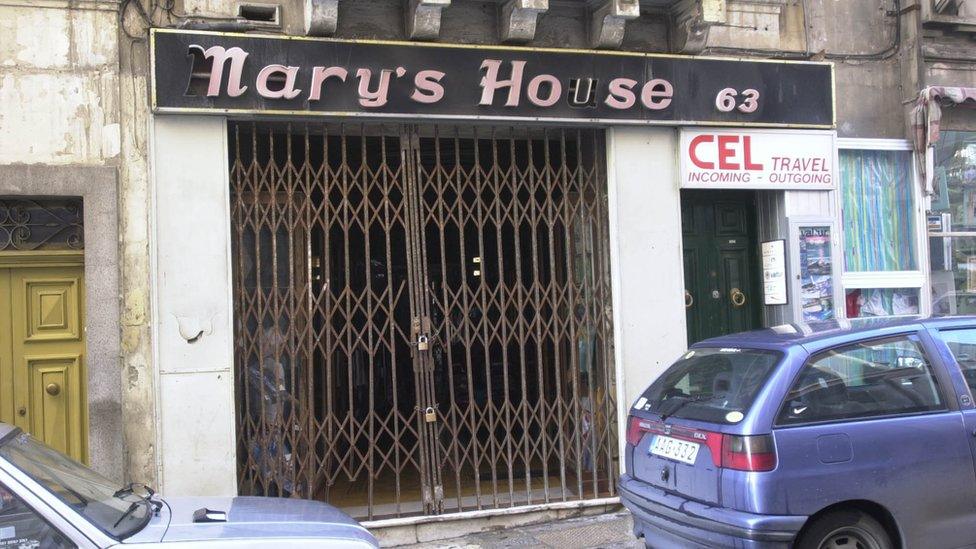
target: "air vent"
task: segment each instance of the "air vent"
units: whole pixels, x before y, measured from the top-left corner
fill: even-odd
[[[243,3],[238,5],[238,17],[252,24],[267,27],[281,27],[281,17],[280,19],[281,6],[276,4],[267,4]]]

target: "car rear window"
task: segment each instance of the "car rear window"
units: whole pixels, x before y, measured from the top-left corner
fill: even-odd
[[[701,348],[690,350],[676,362],[645,391],[634,407],[667,417],[677,417],[717,423],[730,424],[740,422],[751,406],[756,395],[781,357],[781,353],[763,350],[732,348]]]

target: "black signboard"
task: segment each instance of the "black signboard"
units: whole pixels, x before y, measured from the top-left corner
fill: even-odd
[[[828,63],[766,61],[611,52],[318,39],[156,29],[152,35],[153,75],[153,109],[157,112],[232,113],[298,116],[318,115],[407,118],[512,120],[596,123],[699,124],[829,128],[834,126],[833,67]]]

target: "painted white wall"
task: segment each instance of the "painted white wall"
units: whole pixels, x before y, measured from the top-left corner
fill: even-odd
[[[625,440],[627,411],[642,390],[685,350],[687,342],[683,294],[684,290],[677,155],[677,131],[672,128],[617,127],[608,131],[608,187],[613,305],[618,404],[618,430],[622,457]]]
[[[226,120],[218,117],[155,116],[153,127],[153,230],[154,342],[158,375],[157,401],[159,418],[158,451],[161,489],[173,495],[236,495],[236,442],[233,373],[233,344],[229,193],[227,158]]]

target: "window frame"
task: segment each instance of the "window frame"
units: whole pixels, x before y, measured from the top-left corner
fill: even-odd
[[[909,154],[912,169],[911,180],[913,207],[915,218],[915,230],[916,268],[912,270],[886,271],[848,271],[846,264],[847,236],[846,230],[841,230],[841,258],[842,262],[841,287],[843,310],[843,317],[847,319],[846,302],[847,291],[858,289],[918,289],[919,316],[931,315],[932,291],[925,291],[930,285],[928,237],[925,213],[928,208],[928,204],[921,191],[918,169],[911,141],[896,139],[846,138],[837,138],[838,160],[843,150],[864,151],[902,151]],[[844,228],[844,215],[842,203],[838,195],[837,215],[840,226]],[[838,166],[838,194],[843,193]],[[889,315],[881,318],[893,318],[916,315]]]
[[[803,360],[802,364],[792,376],[782,396],[773,416],[772,429],[785,429],[810,426],[881,420],[895,418],[921,416],[957,411],[957,403],[948,397],[945,388],[953,386],[951,380],[939,362],[932,360],[933,352],[918,329],[907,332],[881,335],[839,343],[811,353]],[[942,408],[924,411],[891,413],[887,414],[850,417],[789,423],[780,423],[780,415],[788,404],[788,397],[799,378],[807,368],[831,352],[857,345],[877,343],[896,340],[906,340],[914,342],[918,347],[926,361],[936,382],[936,390],[941,401]]]
[[[959,238],[976,238],[976,230],[969,231],[952,229],[948,231],[929,232],[927,223],[926,222],[924,234],[927,240],[934,238],[939,238],[943,239],[943,245],[948,239]],[[932,302],[934,290],[931,272],[932,268],[929,251],[929,246],[927,242],[925,252],[927,282],[928,292],[927,298]],[[934,170],[936,160],[933,148],[929,148],[928,153]],[[931,197],[925,197],[925,207],[926,211],[931,209]],[[950,130],[965,133],[971,133],[976,135],[976,131],[961,129],[959,130]]]
[[[945,334],[954,332],[971,331],[976,333],[976,326],[945,326],[932,328],[932,336],[948,355],[951,359],[951,362],[945,361],[945,367],[952,370],[960,376],[962,383],[961,387],[968,391],[970,398],[976,397],[976,387],[970,386],[968,381],[965,377],[964,370],[961,365],[957,356],[953,351],[949,341],[945,338]]]

